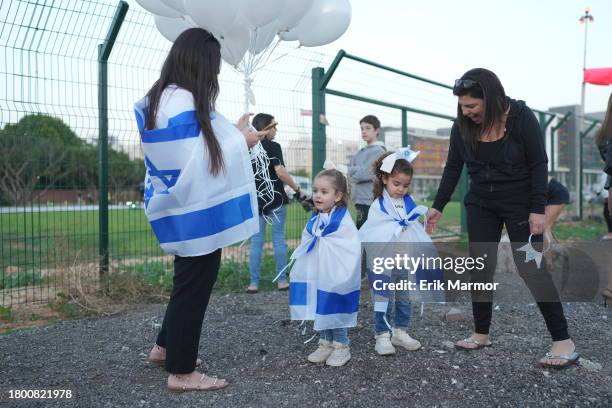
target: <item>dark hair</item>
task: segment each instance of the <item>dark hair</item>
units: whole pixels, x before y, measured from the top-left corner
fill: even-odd
[[[173,84],[192,93],[196,109],[196,114],[209,154],[210,163],[209,168],[212,175],[216,175],[225,167],[221,148],[212,128],[210,114],[215,108],[215,102],[219,92],[218,76],[221,64],[220,45],[211,33],[201,28],[191,28],[180,34],[171,48],[163,64],[160,77],[148,92],[149,106],[146,122],[146,129],[154,129],[161,96],[166,87]]]
[[[346,207],[348,204],[348,185],[346,177],[339,171],[335,169],[330,169],[326,170],[321,170],[314,178],[326,177],[330,178],[334,187],[337,191],[342,193],[342,197],[338,203],[336,203],[336,206],[341,207]]]
[[[360,125],[362,123],[367,123],[373,126],[375,128],[373,129],[378,129],[382,126],[379,120],[376,116],[372,115],[367,115],[359,121]]]
[[[605,117],[603,122],[596,136],[596,144],[599,146],[605,146],[608,141],[612,139],[612,92],[609,98],[608,105]]]
[[[253,127],[258,131],[262,130],[273,122],[274,118],[272,115],[264,113],[259,113],[253,117],[252,122]]]
[[[412,177],[414,172],[412,164],[404,159],[398,159],[396,160],[392,169],[391,174],[389,174],[381,170],[381,167],[384,159],[395,152],[390,151],[384,153],[375,160],[373,164],[373,169],[375,177],[373,185],[373,194],[375,199],[383,195],[384,187],[383,176],[390,176],[397,173],[402,173]]]
[[[484,116],[481,124],[476,124],[470,119],[466,117],[462,114],[461,106],[458,103],[457,110],[457,118],[456,122],[464,141],[476,146],[477,142],[482,135],[490,132],[497,123],[501,120],[509,105],[509,101],[506,95],[502,84],[496,74],[489,70],[482,68],[477,68],[467,71],[459,80],[470,80],[476,83],[470,86],[464,86],[458,85],[453,88],[453,94],[456,96],[463,96],[467,95],[474,98],[483,99],[484,109]]]

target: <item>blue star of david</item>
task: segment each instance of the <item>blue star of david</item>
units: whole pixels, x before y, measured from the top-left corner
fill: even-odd
[[[149,159],[145,155],[145,163],[148,169],[148,172],[151,177],[157,177],[165,184],[167,188],[169,188],[175,185],[181,170],[179,169],[162,170],[158,170]]]

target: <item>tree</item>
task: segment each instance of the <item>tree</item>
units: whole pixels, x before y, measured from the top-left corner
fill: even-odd
[[[15,204],[27,202],[37,186],[41,186],[45,191],[70,172],[70,166],[65,160],[72,152],[66,147],[72,144],[78,145],[83,143],[73,131],[59,119],[44,115],[36,114],[25,116],[15,124],[7,124],[0,132],[0,193],[8,201]]]
[[[34,194],[41,194],[52,188],[73,189],[97,189],[99,170],[97,145],[87,143],[76,135],[61,119],[41,114],[26,115],[16,124],[7,124],[0,132],[0,196],[3,201],[14,205],[26,203],[33,199]],[[137,191],[144,176],[144,166],[142,160],[131,160],[126,153],[109,148],[109,187],[110,191],[129,190]]]

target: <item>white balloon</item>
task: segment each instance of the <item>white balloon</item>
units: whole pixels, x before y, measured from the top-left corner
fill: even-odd
[[[282,40],[287,41],[295,41],[299,39],[299,36],[298,27],[295,27],[287,31],[279,31],[279,36]]]
[[[229,34],[235,22],[241,0],[227,0],[223,1],[215,0],[184,0],[184,7],[189,16],[201,27],[212,33],[224,35]]]
[[[339,38],[348,28],[350,24],[352,11],[349,0],[314,0],[313,5],[301,20],[297,28],[300,44],[304,46],[311,47],[324,45],[332,42]]]
[[[278,21],[274,21],[266,26],[256,28],[251,30],[251,41],[249,49],[250,52],[255,55],[259,53],[265,49],[273,42],[276,35],[278,31]]]
[[[261,27],[271,23],[278,18],[284,6],[284,2],[290,2],[290,0],[240,0],[240,13],[244,16],[251,27]]]
[[[174,42],[179,35],[184,31],[190,28],[197,27],[182,17],[178,18],[171,18],[160,16],[155,16],[154,18],[156,27],[163,36],[171,42]]]
[[[138,4],[139,4],[146,10],[156,15],[167,17],[176,18],[180,17],[181,13],[169,7],[163,3],[159,0],[136,0]]]
[[[313,3],[313,0],[286,0],[285,3],[277,20],[279,23],[279,30],[284,31],[289,30],[297,25],[302,17],[304,16],[311,7]]]
[[[235,66],[239,64],[250,46],[251,35],[248,27],[244,25],[237,25],[232,28],[232,32],[226,35],[216,36],[221,45],[221,55],[224,60],[231,65]]]
[[[161,0],[162,3],[171,8],[179,12],[184,15],[186,12],[184,5],[184,0]]]

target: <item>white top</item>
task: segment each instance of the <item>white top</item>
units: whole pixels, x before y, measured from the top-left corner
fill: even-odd
[[[394,198],[389,195],[392,204],[400,219],[407,219],[407,215],[403,198],[398,199]]]

